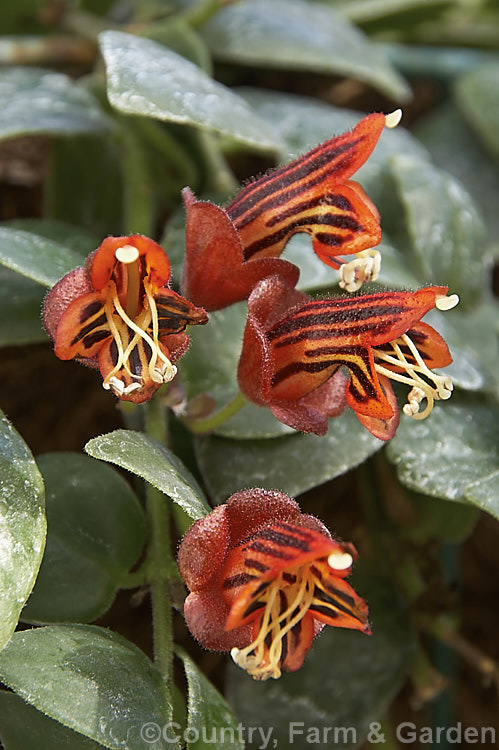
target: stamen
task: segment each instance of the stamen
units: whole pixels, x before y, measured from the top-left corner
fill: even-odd
[[[297,582],[289,586],[283,579],[281,572],[267,589],[268,599],[261,621],[257,637],[251,644],[243,649],[233,648],[230,653],[236,664],[247,671],[254,679],[263,680],[271,678],[278,679],[281,674],[281,661],[283,640],[289,631],[293,629],[307,613],[311,605],[314,594],[314,587],[313,578],[307,568],[296,571]],[[293,599],[283,612],[280,612],[281,601],[278,595],[280,591],[286,592],[289,596],[294,593]],[[270,646],[266,646],[266,640],[271,633],[271,641]]]
[[[125,264],[129,264],[133,263],[137,261],[139,257],[139,252],[137,248],[131,245],[123,245],[115,250],[115,256],[118,261]]]
[[[450,398],[453,388],[452,379],[448,376],[440,376],[429,369],[426,365],[413,341],[407,334],[403,334],[400,338],[390,342],[396,357],[374,348],[375,361],[374,366],[377,372],[389,378],[412,386],[408,399],[409,403],[403,407],[403,412],[407,415],[419,420],[427,417],[432,410],[435,400],[445,400]],[[407,374],[406,376],[384,367],[377,360],[381,360],[393,366],[404,369]],[[415,364],[408,362],[400,347],[405,346],[409,348],[415,360]],[[428,403],[423,410],[419,412],[419,407],[424,398]],[[426,380],[420,377],[420,373],[425,376]]]
[[[340,266],[339,271],[340,278],[339,287],[349,292],[354,292],[360,289],[363,284],[368,282],[375,281],[378,277],[381,265],[381,254],[376,250],[371,248],[357,253],[355,259]]]
[[[345,570],[350,567],[353,563],[353,558],[349,553],[337,552],[333,552],[328,556],[327,560],[329,567],[335,570]]]
[[[442,311],[446,311],[454,308],[459,302],[459,297],[457,294],[453,294],[449,296],[437,296],[435,304],[436,308]]]
[[[400,108],[385,116],[385,126],[388,128],[393,128],[397,126],[401,120],[402,116],[402,111]]]

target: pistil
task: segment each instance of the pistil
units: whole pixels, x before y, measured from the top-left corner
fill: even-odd
[[[131,245],[123,245],[115,250],[115,257],[123,266],[124,286],[126,290],[126,295],[125,310],[130,318],[135,319],[139,311],[140,278],[139,257],[139,252],[137,248]]]

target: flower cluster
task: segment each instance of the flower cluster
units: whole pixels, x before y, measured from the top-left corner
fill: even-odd
[[[279,678],[282,670],[293,672],[300,668],[315,636],[327,625],[370,632],[367,605],[344,579],[349,575],[357,553],[352,544],[336,541],[318,518],[302,513],[296,501],[277,491],[254,489],[234,493],[228,501],[194,524],[183,539],[178,556],[179,570],[191,592],[185,601],[184,612],[189,630],[203,646],[215,651],[230,651],[234,661],[256,679]]]
[[[401,117],[398,111],[391,115],[373,114],[364,117],[351,132],[337,136],[294,161],[245,185],[225,209],[207,201],[198,201],[188,187],[182,192],[186,211],[186,253],[180,295],[169,287],[170,265],[165,251],[155,242],[143,236],[107,237],[81,268],[71,271],[47,294],[42,318],[59,358],[76,360],[100,369],[104,386],[122,399],[140,404],[177,375],[175,363],[188,347],[187,326],[208,323],[207,313],[247,299],[248,314],[238,372],[239,387],[247,399],[271,410],[276,418],[297,430],[325,435],[330,419],[349,406],[372,434],[385,441],[393,437],[400,418],[391,380],[410,387],[403,412],[417,420],[427,417],[435,401],[451,397],[451,378],[433,372],[453,361],[441,335],[420,319],[433,308],[448,310],[459,301],[445,286],[431,286],[415,291],[388,291],[315,300],[296,289],[300,269],[280,257],[289,238],[299,231],[309,233],[317,257],[340,273],[340,285],[346,292],[357,292],[364,282],[375,280],[379,272],[381,231],[377,210],[352,175],[368,159],[384,127],[393,127]],[[319,520],[301,512],[297,502],[279,492],[258,489],[239,492],[190,528],[179,549],[179,569],[190,591],[185,603],[185,620],[193,635],[207,648],[231,652],[234,661],[256,679],[278,678],[282,672],[300,668],[315,636],[328,624],[370,633],[366,604],[345,581],[356,557],[354,546],[335,540]]]

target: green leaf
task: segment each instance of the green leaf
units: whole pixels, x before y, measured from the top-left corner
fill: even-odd
[[[495,158],[499,161],[499,136],[497,125],[499,118],[499,63],[495,62],[474,68],[459,78],[456,83],[455,90],[457,103],[467,121],[484,145]]]
[[[89,93],[65,75],[41,69],[16,67],[0,71],[0,98],[3,103],[2,116],[0,124],[0,140],[30,134],[46,134],[61,135],[79,133],[98,132],[110,129],[110,122]]]
[[[410,96],[410,91],[403,78],[393,69],[380,49],[332,8],[298,0],[273,0],[271,5],[265,0],[254,0],[250,2],[234,4],[218,13],[202,28],[201,33],[212,53],[217,59],[233,63],[298,70],[304,70],[353,77],[371,85],[394,99],[407,100]]]
[[[84,448],[88,454],[95,458],[115,464],[143,478],[184,509],[191,518],[198,519],[209,513],[211,509],[195,479],[177,457],[159,442],[141,433],[122,429],[91,439]]]
[[[74,268],[83,264],[85,258],[82,254],[68,247],[52,241],[43,236],[17,229],[0,226],[0,263],[13,270],[41,284],[49,287],[54,285],[61,277]]]
[[[50,717],[109,749],[144,750],[144,740],[141,736],[141,729],[147,725],[157,725],[160,730],[171,718],[171,707],[167,687],[158,671],[140,650],[124,638],[103,628],[81,625],[55,625],[16,633],[0,655],[0,677],[5,684],[30,704]],[[156,750],[162,750],[177,745],[159,741],[147,745]]]
[[[181,647],[175,647],[175,653],[183,662],[188,684],[188,731],[199,738],[187,744],[189,750],[204,750],[207,746],[203,740],[204,735],[211,743],[212,737],[220,740],[214,745],[231,750],[244,750],[244,744],[240,739],[239,724],[227,703],[218,691],[199,669],[195,663]]]
[[[428,419],[416,422],[408,418],[402,419],[396,434],[388,446],[388,458],[395,464],[400,481],[405,485],[421,493],[458,502],[471,502],[499,518],[499,494],[489,494],[495,487],[496,480],[493,475],[497,473],[499,462],[499,405],[486,402],[475,397],[465,397],[454,394],[450,402],[436,406]]]
[[[40,236],[71,249],[78,253],[84,257],[96,248],[100,241],[98,236],[66,221],[31,218],[19,218],[2,222],[0,225],[12,229],[20,230]]]
[[[454,102],[445,102],[418,121],[414,132],[422,141],[431,154],[434,163],[449,172],[460,181],[472,196],[484,219],[492,239],[499,235],[499,213],[497,209],[497,194],[499,194],[499,171],[475,133],[463,118]]]
[[[348,410],[342,415],[330,421],[329,432],[325,437],[300,434],[264,440],[232,440],[214,436],[196,438],[196,453],[202,474],[211,495],[217,503],[224,502],[229,495],[243,487],[260,487],[280,490],[290,495],[295,496],[346,472],[361,463],[369,456],[382,447],[383,443],[368,432],[359,422],[352,411]]]
[[[182,380],[189,398],[193,398],[202,393],[207,393],[215,400],[216,408],[220,408],[232,400],[239,391],[237,380],[237,369],[241,348],[243,333],[247,315],[247,304],[242,302],[225,309],[211,313],[209,325],[201,332],[193,327],[190,331],[191,346],[182,360]],[[233,417],[215,430],[216,434],[238,438],[273,437],[293,431],[275,419],[269,410],[262,409],[252,404],[247,404]],[[206,362],[210,362],[210,366],[206,368]]]
[[[365,563],[364,569],[358,569],[352,586],[369,604],[373,635],[369,637],[359,632],[327,627],[313,644],[302,668],[297,673],[285,674],[277,681],[257,682],[233,665],[228,674],[228,697],[246,727],[258,727],[267,734],[271,730],[270,746],[287,747],[292,744],[303,749],[310,746],[344,749],[358,747],[367,734],[371,721],[379,721],[384,714],[401,685],[408,668],[413,645],[406,614],[401,608],[401,604],[391,585],[371,561]],[[261,732],[255,732],[247,747],[252,748],[262,747]]]
[[[414,516],[410,523],[399,528],[400,535],[419,545],[424,544],[430,540],[443,540],[455,542],[462,542],[470,535],[479,517],[479,512],[478,508],[416,493],[409,491],[408,496]]]
[[[99,37],[106,66],[108,93],[111,104],[122,112],[152,117],[162,120],[190,125],[228,135],[239,141],[255,147],[271,150],[279,148],[280,144],[271,128],[256,115],[243,100],[221,84],[214,81],[197,66],[171,50],[153,41],[117,31],[105,31]]]
[[[35,282],[22,276],[15,272],[4,267],[0,267],[0,346],[23,345],[47,340],[47,335],[41,326],[40,312],[45,291]]]
[[[143,511],[130,486],[115,470],[84,455],[69,453],[50,453],[40,456],[37,462],[45,482],[48,530],[45,553],[34,589],[21,615],[23,621],[41,623],[66,622],[89,622],[96,619],[109,608],[124,576],[138,559],[145,542],[145,523]]]
[[[42,478],[27,445],[0,411],[0,613],[0,650],[5,645],[14,631],[18,621],[20,612],[33,587],[43,554],[46,530],[46,522],[44,508],[44,488]]]
[[[97,750],[103,748],[101,744],[88,739],[48,717],[25,702],[13,693],[0,692],[0,739],[5,750],[32,750],[36,747],[50,748],[50,750]]]
[[[463,306],[471,306],[479,301],[487,287],[485,229],[470,196],[452,176],[427,163],[423,164],[411,157],[396,156],[392,158],[391,167],[396,190],[402,206],[404,226],[412,246],[412,254],[407,253],[407,258],[424,282],[430,279],[432,284],[448,285],[451,292],[459,294]]]

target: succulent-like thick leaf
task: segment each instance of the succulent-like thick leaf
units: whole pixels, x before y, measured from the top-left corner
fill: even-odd
[[[400,686],[408,669],[412,646],[412,637],[405,613],[401,609],[400,601],[390,584],[372,562],[367,560],[363,570],[358,570],[352,583],[359,594],[368,601],[373,635],[369,637],[359,632],[328,627],[313,644],[302,668],[296,673],[283,675],[278,681],[256,682],[235,666],[230,667],[227,696],[246,727],[260,727],[267,734],[272,729],[269,748],[275,740],[278,747],[294,746],[305,749],[310,746],[337,748],[341,750],[358,747],[367,734],[371,722],[380,720]],[[258,729],[253,736],[253,741],[246,744],[248,748],[262,747],[262,738]]]
[[[368,432],[359,422],[352,411],[348,410],[342,415],[330,421],[329,431],[326,436],[297,434],[265,440],[232,440],[214,436],[196,438],[196,452],[200,468],[211,495],[217,503],[224,502],[229,495],[243,487],[260,487],[279,490],[293,496],[301,493],[346,472],[361,463],[369,456],[382,447],[383,443]]]
[[[21,615],[22,621],[42,623],[65,622],[89,622],[96,619],[108,609],[124,576],[135,563],[141,552],[145,541],[145,522],[142,509],[129,484],[112,468],[82,454],[68,453],[46,453],[36,460],[45,482],[48,530],[45,553],[34,589]]]
[[[45,286],[51,287],[66,273],[84,262],[84,255],[71,248],[48,239],[44,236],[21,230],[0,225],[0,263],[13,270]]]
[[[74,731],[45,715],[24,701],[15,694],[10,692],[0,692],[0,740],[5,750],[32,750],[38,746],[52,750],[100,750],[103,746]]]
[[[43,481],[33,458],[26,444],[0,411],[0,613],[0,650],[6,644],[16,627],[20,612],[33,587],[42,558],[45,541],[46,527]]]
[[[244,750],[244,744],[241,740],[241,735],[238,722],[224,698],[199,669],[195,663],[181,647],[175,647],[175,653],[183,662],[188,685],[188,717],[187,724],[188,736],[198,737],[198,740],[188,741],[187,746],[190,750],[204,750],[207,746],[203,739],[205,736],[214,746],[231,750]]]
[[[497,473],[499,469],[499,406],[470,396],[465,397],[455,394],[450,402],[436,406],[428,419],[418,422],[408,419],[402,419],[396,434],[388,446],[387,457],[395,464],[400,481],[405,485],[421,493],[459,502],[471,502],[499,518],[499,496],[497,492]]]
[[[459,78],[456,83],[456,100],[464,116],[479,138],[492,155],[499,161],[499,136],[497,125],[499,118],[499,63],[493,62],[473,69]]]
[[[301,0],[273,0],[271,4],[263,0],[251,0],[251,2],[236,4],[218,13],[202,28],[201,32],[213,55],[220,60],[250,65],[312,71],[352,77],[369,84],[395,99],[409,99],[409,89],[403,78],[393,69],[380,49],[331,7]]]
[[[124,638],[104,628],[81,625],[55,625],[16,633],[0,655],[0,679],[17,694],[46,715],[111,750],[144,750],[144,726],[157,725],[160,730],[171,718],[171,705],[167,687],[160,674],[142,651]],[[165,750],[178,745],[161,740],[147,745],[155,750]]]
[[[92,439],[85,446],[86,452],[92,457],[115,464],[143,478],[178,504],[191,518],[198,519],[209,513],[211,509],[195,479],[177,457],[159,442],[142,433],[120,429]]]
[[[0,71],[0,98],[2,102],[2,117],[0,123],[0,140],[30,134],[53,134],[58,135],[79,133],[98,132],[110,129],[110,121],[100,109],[90,94],[64,74],[33,68],[14,67]]]
[[[252,111],[246,102],[221,84],[217,83],[193,63],[169,49],[153,41],[117,31],[105,31],[100,36],[101,49],[106,65],[108,94],[111,104],[122,112],[152,117],[162,120],[196,126],[230,136],[238,141],[267,150],[277,150],[281,145],[273,130]]]
[[[47,335],[41,326],[40,312],[44,294],[44,290],[39,284],[5,267],[0,267],[0,346],[15,346],[47,340]]]
[[[407,232],[414,253],[407,253],[408,262],[412,262],[412,268],[417,271],[422,281],[448,285],[451,292],[459,294],[463,306],[471,306],[480,301],[487,286],[485,228],[471,197],[456,179],[439,169],[408,156],[397,156],[392,159],[391,166],[396,191],[403,207],[404,216],[395,221],[401,231]]]

